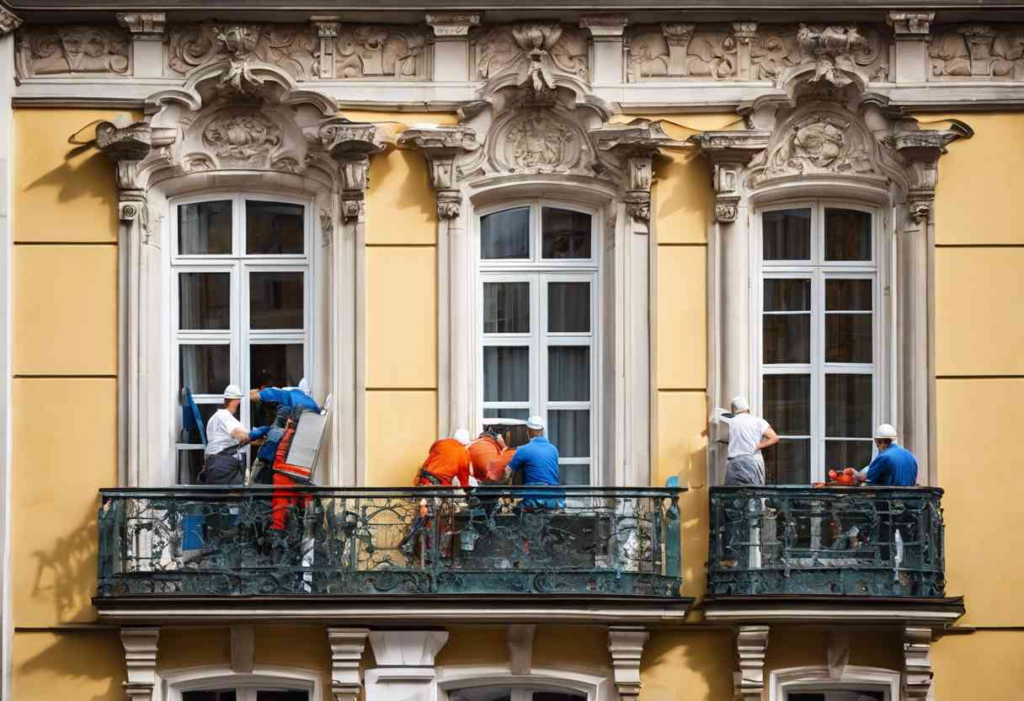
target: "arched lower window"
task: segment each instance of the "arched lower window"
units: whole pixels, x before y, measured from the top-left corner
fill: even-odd
[[[241,687],[237,688],[184,691],[181,696],[181,701],[310,701],[310,692],[304,689]]]
[[[764,416],[783,440],[765,453],[768,483],[799,484],[823,480],[827,469],[866,466],[873,456],[872,432],[882,412],[883,353],[879,274],[882,254],[876,210],[847,203],[816,200],[761,209],[760,216],[760,341],[756,360],[760,370],[760,405]]]
[[[479,291],[481,302],[478,326],[479,399],[482,418],[524,419],[536,414],[545,417],[550,440],[559,448],[562,484],[591,484],[595,478],[595,457],[599,425],[594,402],[599,395],[599,357],[598,278],[600,251],[596,241],[597,217],[593,212],[573,206],[536,200],[482,213],[479,219]]]
[[[313,252],[310,208],[306,203],[262,195],[237,194],[184,198],[173,203],[171,222],[172,385],[175,389],[178,443],[176,481],[183,484],[194,483],[203,463],[203,446],[195,431],[184,431],[182,394],[188,388],[198,408],[203,426],[221,404],[223,389],[229,384],[239,385],[243,391],[268,383],[277,386],[295,386],[304,376],[312,382],[312,262]],[[264,425],[273,417],[258,415],[259,407],[243,401],[239,419],[246,425]]]
[[[587,701],[587,695],[582,693],[543,687],[530,688],[496,687],[474,687],[455,690],[448,693],[448,701]]]

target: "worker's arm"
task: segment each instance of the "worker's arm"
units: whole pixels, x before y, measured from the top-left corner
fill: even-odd
[[[248,437],[250,441],[255,441],[267,435],[271,428],[270,426],[265,426],[256,428],[249,432]]]
[[[778,443],[780,439],[776,432],[769,426],[768,426],[763,433],[762,440],[758,443],[757,448],[758,451],[763,450],[765,448],[770,447]]]
[[[249,442],[250,442],[250,432],[243,427],[237,427],[231,430],[231,435],[241,446]]]

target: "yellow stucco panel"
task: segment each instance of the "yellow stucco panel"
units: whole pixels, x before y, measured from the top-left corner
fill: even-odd
[[[118,234],[116,181],[114,163],[94,147],[69,144],[67,138],[96,120],[112,120],[123,112],[67,109],[15,109],[14,114],[14,183],[13,228],[15,242],[116,242]],[[94,132],[91,126],[82,133],[83,140],[92,139]]]
[[[11,498],[15,507],[12,526],[12,568],[14,625],[19,626],[52,626],[62,623],[92,620],[95,616],[90,601],[95,591],[96,577],[98,488],[117,486],[117,406],[116,383],[113,379],[58,379],[24,378],[13,381],[13,452]]]
[[[373,247],[366,250],[366,306],[366,341],[367,345],[366,382],[368,388],[436,388],[437,348],[436,255],[433,247]]]
[[[13,365],[15,375],[71,375],[114,375],[117,371],[117,249],[113,246],[16,246],[14,250],[14,334],[17,341],[13,347]]]
[[[160,632],[159,653],[157,663],[158,671],[164,672],[198,666],[226,666],[231,664],[230,633],[228,626],[210,627],[164,628]]]
[[[967,635],[945,635],[933,644],[931,655],[932,666],[935,674],[933,685],[936,701],[946,701],[1017,699],[1024,695],[1024,630],[1009,631],[980,631]]]
[[[536,631],[533,648],[533,659],[535,665],[586,671],[603,670],[610,666],[608,648],[607,629],[602,626],[575,626],[569,625],[549,626],[539,625]]]
[[[641,666],[642,698],[646,701],[720,701],[732,698],[732,678],[734,667],[733,635],[727,631],[703,631],[697,632],[655,631],[644,650]]]
[[[836,629],[806,625],[780,625],[771,628],[765,666],[767,683],[769,671],[808,666],[828,666],[827,653],[830,642],[830,633]],[[896,671],[902,669],[902,633],[898,627],[860,627],[848,626],[842,630],[849,642],[849,664]]]
[[[1024,344],[1024,295],[1020,294],[1021,272],[1024,268],[1024,248],[941,248],[936,251],[936,362],[938,375],[1024,375],[1024,354],[1020,350]]]
[[[496,665],[508,663],[507,626],[481,626],[460,626],[449,628],[449,640],[437,655],[435,663],[439,666],[468,665]]]
[[[369,184],[366,196],[366,242],[372,244],[434,244],[437,237],[436,195],[431,186],[426,160],[420,152],[403,150],[393,150],[372,158]]]
[[[437,437],[437,396],[435,391],[371,391],[366,394],[367,450],[367,466],[366,485],[374,487],[406,487],[412,485],[416,472],[426,456],[429,446]]]
[[[116,630],[93,630],[70,632],[18,632],[14,634],[12,657],[12,698],[37,701],[67,699],[86,701],[122,701],[125,697],[123,686],[125,679],[121,642]]]
[[[1024,115],[1018,113],[984,114],[972,113],[956,115],[919,115],[923,128],[942,128],[944,123],[927,124],[955,116],[968,124],[976,131],[972,139],[955,142],[940,160],[936,202],[936,239],[938,244],[1024,244],[1024,200],[1019,195],[1020,159],[1009,155],[1024,153]]]
[[[938,483],[945,491],[943,502],[945,520],[947,595],[966,595],[967,613],[961,625],[1024,626],[1024,601],[1020,594],[1019,578],[1011,574],[1019,565],[1019,553],[1024,552],[1024,532],[1020,527],[1020,495],[1024,493],[1024,473],[1012,466],[1020,447],[1020,397],[1024,390],[1024,379],[948,379],[937,382]]]
[[[659,246],[657,250],[657,326],[656,339],[657,389],[703,389],[706,385],[707,330],[706,325],[706,248],[702,246]]]

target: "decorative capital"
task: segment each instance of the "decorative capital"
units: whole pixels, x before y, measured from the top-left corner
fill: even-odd
[[[652,156],[662,147],[672,142],[659,123],[645,120],[637,120],[628,124],[611,124],[590,130],[599,150],[631,155],[642,153]]]
[[[620,627],[609,627],[608,632],[608,647],[612,660],[614,680],[621,699],[634,701],[639,698],[641,689],[640,670],[640,663],[644,647],[649,638],[649,632],[642,628]]]
[[[437,192],[438,200],[437,205],[438,216],[443,219],[454,219],[460,215],[462,198],[458,188],[458,176],[456,161],[459,156],[480,148],[475,131],[469,127],[459,126],[433,126],[405,130],[398,138],[398,147],[420,150],[430,165],[432,185]]]
[[[716,197],[714,212],[716,221],[722,223],[731,223],[735,221],[738,215],[738,207],[739,197],[733,196]]]
[[[106,121],[97,125],[95,131],[96,144],[101,151],[115,162],[128,161],[140,161],[146,158],[150,152],[152,144],[152,129],[150,124],[145,122],[137,122],[122,126]]]
[[[606,38],[621,37],[625,29],[631,22],[630,18],[625,15],[602,14],[600,15],[586,15],[581,18],[579,24],[581,28],[588,29],[595,39]]]
[[[128,13],[117,13],[116,17],[119,24],[130,31],[133,35],[144,38],[162,39],[166,24],[166,16],[164,12],[130,12]]]
[[[734,22],[732,25],[732,35],[740,44],[748,44],[757,36],[758,23],[753,21],[746,21],[744,22]]]
[[[767,147],[771,137],[771,132],[767,130],[746,130],[744,131],[708,131],[690,137],[690,142],[696,144],[700,149],[702,154],[714,163],[727,161],[731,162],[746,163]]]
[[[696,26],[694,23],[662,23],[661,25],[663,34],[667,43],[671,46],[687,46],[692,39]]]
[[[0,37],[5,36],[13,32],[23,24],[23,20],[5,6],[0,5]]]
[[[477,13],[447,13],[431,14],[427,13],[425,23],[432,27],[436,37],[467,37],[470,28],[479,26],[481,21],[481,15]]]
[[[363,160],[374,154],[382,152],[387,147],[379,138],[376,125],[371,123],[356,123],[343,118],[333,118],[321,124],[317,130],[317,136],[323,148],[329,152],[334,159],[340,162]]]
[[[897,39],[905,38],[926,39],[930,32],[930,23],[935,19],[935,12],[888,11],[887,24],[893,28],[893,32]]]

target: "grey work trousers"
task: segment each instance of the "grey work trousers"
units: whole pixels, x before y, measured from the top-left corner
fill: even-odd
[[[725,486],[761,486],[765,484],[765,467],[763,458],[760,453],[754,455],[746,455],[728,458],[725,482]]]

